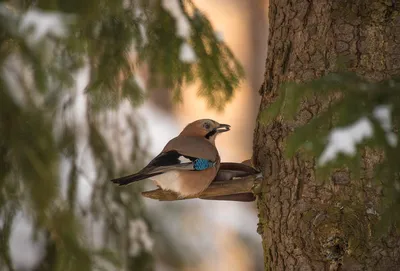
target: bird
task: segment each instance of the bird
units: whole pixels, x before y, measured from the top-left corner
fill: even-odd
[[[220,165],[220,157],[215,144],[215,140],[219,134],[229,131],[231,126],[227,124],[221,124],[211,119],[200,119],[188,124],[179,135],[168,142],[159,155],[149,162],[150,163],[137,173],[111,180],[112,182],[121,186],[146,179],[152,179],[160,189],[176,192],[180,198],[187,196],[199,194],[207,188],[214,179],[218,172]]]

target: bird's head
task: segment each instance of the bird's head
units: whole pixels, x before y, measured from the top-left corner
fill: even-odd
[[[214,143],[216,138],[218,134],[229,131],[230,129],[230,125],[226,124],[221,124],[213,120],[209,119],[201,119],[196,121],[195,121],[187,125],[181,133],[181,135],[188,136],[197,136],[204,137],[211,142]]]

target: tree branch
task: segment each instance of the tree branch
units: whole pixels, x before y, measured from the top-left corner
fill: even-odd
[[[212,200],[223,200],[246,201],[254,201],[255,197],[253,194],[253,188],[261,183],[262,177],[254,168],[238,163],[222,163],[221,168],[216,177],[209,187],[200,194],[184,197],[180,197],[177,193],[170,191],[165,191],[161,189],[157,189],[149,191],[142,192],[142,196],[161,201],[172,201],[197,198]]]

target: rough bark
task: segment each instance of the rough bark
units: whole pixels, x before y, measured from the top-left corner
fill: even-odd
[[[328,101],[315,99],[303,102],[295,120],[291,122],[280,118],[265,126],[258,124],[254,139],[254,163],[265,175],[258,201],[260,221],[258,232],[262,235],[266,270],[400,270],[400,238],[393,230],[380,238],[373,237],[373,230],[376,223],[380,189],[371,185],[373,167],[381,158],[378,153],[371,151],[364,151],[363,156],[361,179],[350,179],[350,175],[345,170],[334,174],[328,181],[317,180],[314,171],[315,161],[305,159],[300,154],[291,160],[282,155],[285,147],[284,140],[294,127],[304,124],[326,107]],[[396,75],[400,75],[400,1],[344,0],[270,0],[269,15],[269,31],[268,54],[266,65],[265,81],[260,91],[262,98],[260,112],[275,100],[281,83],[288,80],[303,81],[317,78],[335,69],[339,57],[345,56],[352,70],[371,80],[381,80]]]

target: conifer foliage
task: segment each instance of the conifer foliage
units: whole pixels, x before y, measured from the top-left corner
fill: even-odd
[[[5,270],[117,270],[124,268],[139,270],[151,269],[151,241],[148,224],[144,218],[137,186],[129,186],[122,192],[107,182],[110,178],[132,171],[141,166],[146,153],[143,135],[145,125],[127,102],[134,106],[144,100],[152,87],[163,86],[172,90],[175,98],[180,100],[182,86],[200,78],[199,95],[208,100],[211,106],[221,109],[233,96],[234,90],[244,73],[227,46],[219,39],[207,18],[190,1],[104,0],[69,1],[47,0],[0,0],[0,266]],[[34,264],[26,266],[21,255],[12,252],[12,231],[22,221],[32,227],[32,243],[42,252]],[[150,76],[146,89],[137,71],[139,67],[146,67]]]
[[[374,151],[378,162],[372,179],[376,182],[372,184],[382,187],[382,209],[373,214],[380,214],[379,218],[380,222],[376,230],[383,231],[392,223],[398,223],[400,219],[398,210],[400,206],[400,167],[398,162],[400,158],[400,149],[398,129],[400,122],[400,78],[396,77],[376,82],[371,82],[352,72],[345,71],[328,74],[318,79],[308,82],[300,83],[290,82],[282,84],[280,94],[269,108],[260,114],[260,121],[267,123],[277,118],[284,118],[288,120],[295,120],[297,112],[302,102],[318,101],[318,99],[329,99],[329,105],[319,114],[306,124],[295,128],[292,134],[287,138],[286,153],[291,158],[297,153],[311,157],[315,157],[316,173],[320,180],[327,181],[329,176],[337,170],[347,169],[353,179],[359,179],[362,166],[362,156],[365,151]]]

